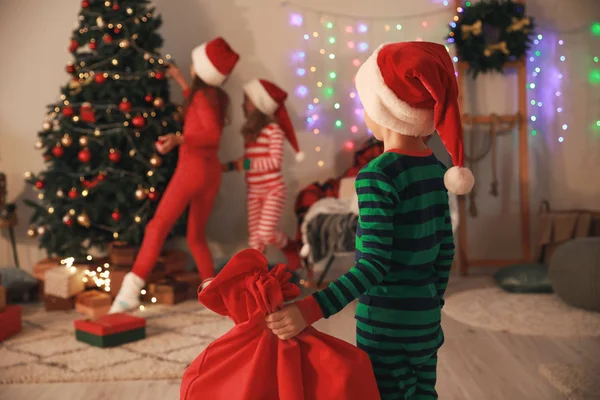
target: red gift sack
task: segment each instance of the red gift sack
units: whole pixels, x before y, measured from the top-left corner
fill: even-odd
[[[200,302],[217,313],[231,318],[237,324],[231,330],[208,346],[187,369],[183,377],[180,393],[180,400],[331,400],[376,400],[380,399],[372,367],[367,354],[350,344],[309,327],[295,338],[287,341],[280,340],[266,327],[265,316],[281,307],[284,302],[296,298],[300,293],[299,288],[289,282],[291,275],[282,264],[268,272],[267,259],[259,252],[251,249],[242,251],[234,256],[212,282],[197,296]]]

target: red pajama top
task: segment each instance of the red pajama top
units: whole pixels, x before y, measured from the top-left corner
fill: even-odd
[[[223,127],[222,118],[219,107],[212,106],[217,103],[217,93],[215,88],[208,88],[208,89],[197,91],[187,109],[184,120],[183,133],[184,143],[180,146],[179,155],[179,162],[188,162],[188,160],[197,159],[199,154],[205,155],[207,152],[217,154]],[[183,92],[186,99],[189,95],[190,91],[188,89]]]

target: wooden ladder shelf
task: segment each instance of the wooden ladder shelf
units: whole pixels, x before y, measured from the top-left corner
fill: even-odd
[[[518,154],[520,209],[521,251],[521,258],[500,260],[496,259],[468,259],[467,218],[466,196],[458,196],[459,219],[458,236],[459,243],[458,252],[459,271],[461,275],[467,275],[470,267],[500,267],[513,264],[530,262],[531,258],[530,218],[528,140],[527,131],[528,127],[527,114],[526,71],[526,61],[523,59],[505,64],[505,69],[516,69],[518,76],[518,111],[517,115],[499,116],[488,115],[480,116],[471,116],[463,113],[463,124],[488,124],[493,123],[494,119],[504,123],[516,123],[518,127]],[[460,61],[455,65],[458,73],[459,97],[459,109],[464,110],[464,101],[462,92],[465,82],[465,76],[469,66],[466,62]]]

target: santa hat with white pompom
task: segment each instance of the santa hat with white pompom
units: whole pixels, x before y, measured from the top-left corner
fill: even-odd
[[[266,115],[274,118],[284,132],[286,138],[296,153],[296,161],[301,162],[304,158],[304,154],[300,151],[295,132],[285,105],[285,101],[289,95],[285,91],[273,83],[262,79],[255,79],[244,85],[243,90],[246,95],[259,111]]]
[[[448,169],[444,177],[445,186],[449,192],[459,195],[470,193],[474,185],[474,178],[472,172],[464,166],[463,132],[458,102],[458,87],[452,61],[444,45],[426,42],[401,42],[381,45],[363,64],[356,75],[355,85],[366,114],[376,123],[398,133],[411,136],[427,136],[437,131],[444,145],[451,156],[454,166]]]

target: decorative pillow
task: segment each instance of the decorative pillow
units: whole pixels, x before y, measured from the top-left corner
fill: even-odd
[[[519,264],[500,269],[494,276],[496,283],[506,291],[516,293],[552,293],[553,289],[548,274],[548,269],[545,265],[539,264]]]

